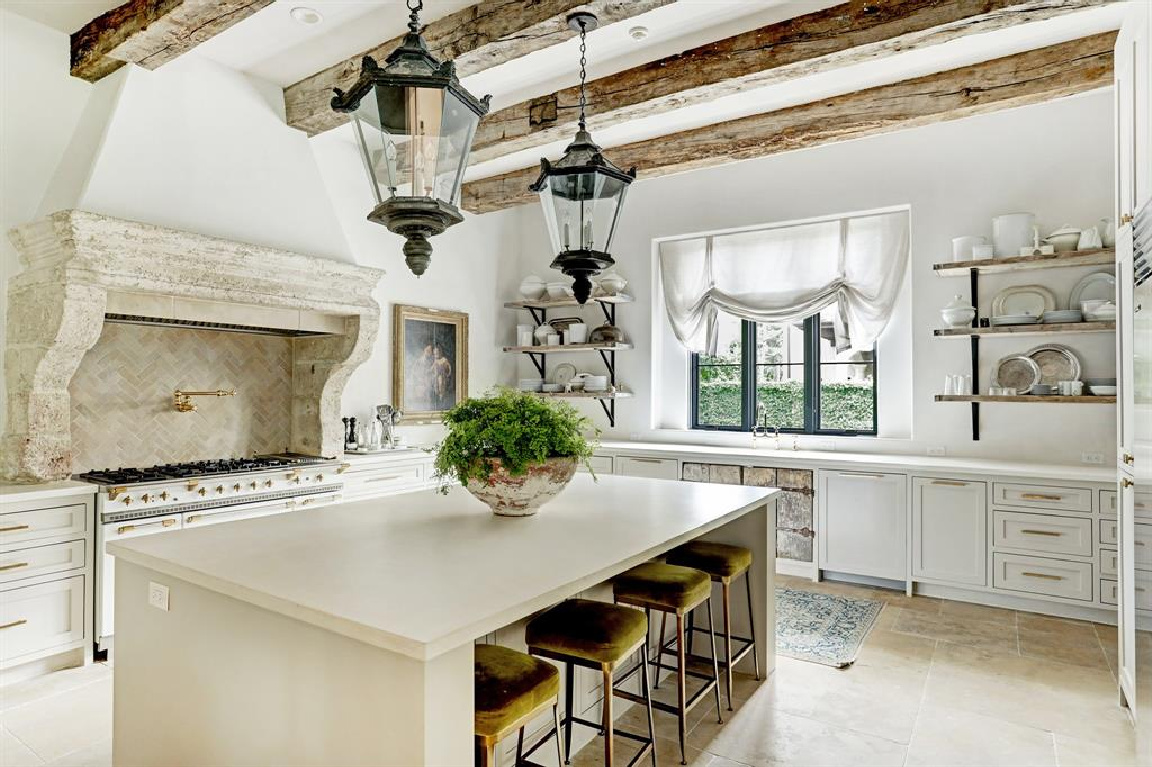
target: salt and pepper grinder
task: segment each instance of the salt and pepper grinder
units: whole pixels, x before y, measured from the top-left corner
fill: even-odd
[[[345,450],[357,449],[357,430],[355,417],[341,418],[345,426]]]

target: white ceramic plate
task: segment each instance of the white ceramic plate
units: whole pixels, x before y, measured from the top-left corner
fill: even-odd
[[[561,363],[555,367],[551,376],[551,383],[565,385],[569,383],[577,374],[577,369],[572,363]]]
[[[1096,300],[1104,300],[1112,302],[1116,302],[1116,283],[1115,278],[1112,274],[1105,272],[1098,272],[1086,276],[1078,282],[1070,294],[1069,303],[1069,308],[1080,308],[1081,301]]]
[[[1007,315],[1020,315],[1029,314],[1038,317],[1045,312],[1056,308],[1056,302],[1054,294],[1048,288],[1038,285],[1008,286],[994,297],[991,306],[991,316],[995,318]]]

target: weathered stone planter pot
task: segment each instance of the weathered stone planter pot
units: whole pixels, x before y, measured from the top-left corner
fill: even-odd
[[[539,507],[560,493],[574,476],[577,466],[577,459],[573,457],[550,458],[543,463],[530,466],[524,474],[513,476],[498,459],[489,459],[493,471],[486,480],[471,479],[465,487],[477,498],[489,506],[496,515],[515,517],[531,516],[538,512]]]

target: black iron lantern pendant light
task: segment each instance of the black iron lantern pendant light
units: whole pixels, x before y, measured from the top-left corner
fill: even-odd
[[[579,127],[574,140],[566,149],[563,157],[554,164],[542,158],[540,177],[530,188],[540,195],[554,250],[559,253],[550,266],[574,278],[573,290],[578,303],[585,304],[591,293],[590,277],[615,263],[609,251],[627,189],[636,176],[635,167],[625,172],[605,158],[586,128],[586,33],[598,27],[597,17],[590,13],[578,12],[568,16],[568,26],[580,34],[580,106]]]
[[[419,15],[423,0],[407,0],[410,13],[409,30],[400,46],[389,55],[383,68],[372,57],[363,57],[360,77],[347,93],[337,88],[331,103],[335,111],[351,114],[356,136],[377,203],[367,218],[406,238],[403,250],[408,268],[419,277],[429,266],[432,249],[428,239],[463,219],[458,207],[463,174],[467,167],[473,139],[480,118],[489,111],[489,97],[479,100],[461,86],[452,61],[440,62],[432,56],[420,32]]]

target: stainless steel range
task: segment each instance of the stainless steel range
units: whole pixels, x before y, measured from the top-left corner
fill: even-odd
[[[339,501],[343,487],[339,477],[345,467],[335,460],[301,455],[287,454],[238,459],[225,459],[139,468],[92,471],[80,474],[76,478],[101,485],[96,504],[96,575],[95,636],[98,650],[107,650],[114,631],[114,560],[105,550],[108,541],[312,508]]]

